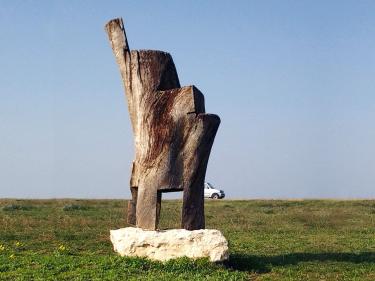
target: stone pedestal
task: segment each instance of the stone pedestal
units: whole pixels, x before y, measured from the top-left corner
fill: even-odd
[[[184,229],[175,229],[160,231],[150,231],[132,227],[128,227],[110,231],[110,238],[116,252],[123,256],[130,256],[145,257],[154,260],[164,261],[185,256],[193,259],[207,257],[213,262],[220,262],[228,259],[228,242],[219,230],[205,229],[189,231]]]

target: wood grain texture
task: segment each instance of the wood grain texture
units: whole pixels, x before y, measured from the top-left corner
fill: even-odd
[[[120,71],[125,90],[134,137],[135,147],[135,158],[133,162],[130,183],[132,198],[128,206],[128,223],[135,224],[139,227],[152,230],[157,229],[159,218],[162,192],[184,191],[184,197],[182,217],[182,227],[190,230],[204,228],[203,188],[208,159],[211,149],[220,121],[218,116],[210,114],[205,114],[204,96],[195,86],[180,87],[177,72],[171,55],[165,52],[148,50],[131,51],[128,44],[122,19],[114,19],[107,23],[105,27]]]

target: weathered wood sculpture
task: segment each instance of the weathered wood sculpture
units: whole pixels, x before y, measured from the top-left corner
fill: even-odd
[[[107,23],[105,27],[123,80],[135,142],[135,158],[133,162],[130,183],[132,198],[128,206],[128,223],[133,224],[140,228],[152,230],[157,229],[161,205],[161,192],[183,191],[182,228],[189,230],[201,229],[205,227],[204,210],[204,181],[208,159],[211,149],[220,121],[219,116],[205,113],[204,96],[195,86],[180,87],[178,76],[174,63],[170,54],[161,51],[147,50],[134,50],[130,51],[126,36],[122,19],[113,19]]]

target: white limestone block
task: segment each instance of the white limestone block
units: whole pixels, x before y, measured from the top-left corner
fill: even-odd
[[[228,259],[228,243],[226,239],[220,231],[212,229],[205,229],[189,231],[184,229],[175,229],[160,231],[151,231],[133,227],[128,227],[110,231],[110,238],[114,247],[114,251],[118,253],[122,256],[132,256],[145,257],[154,260],[164,261],[185,256],[193,259],[207,257],[213,262],[220,262]]]

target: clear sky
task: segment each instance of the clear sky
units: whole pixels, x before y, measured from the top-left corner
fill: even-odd
[[[225,191],[229,198],[375,198],[375,1],[369,1],[147,1],[30,1],[2,0],[0,9],[0,197],[45,198],[58,197],[105,198],[127,198],[130,166],[133,155],[133,140],[120,76],[103,25],[112,18],[123,16],[131,49],[158,49],[170,52],[174,59],[182,85],[194,84],[205,94],[207,112],[219,114],[222,121],[211,153],[206,180]]]

